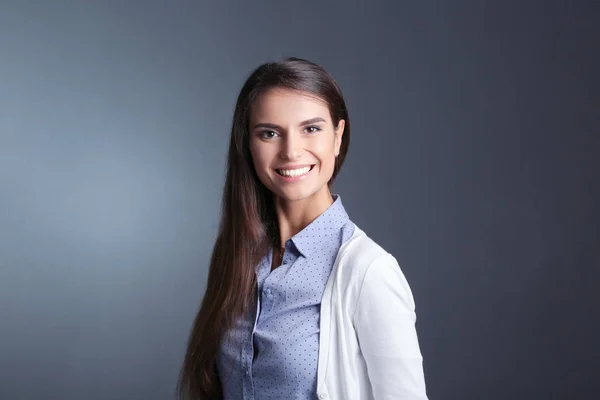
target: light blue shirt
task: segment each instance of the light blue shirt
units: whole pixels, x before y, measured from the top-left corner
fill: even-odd
[[[282,265],[271,272],[272,249],[256,267],[258,289],[256,298],[247,316],[241,319],[224,337],[217,358],[217,366],[225,400],[277,400],[286,399],[307,400],[316,398],[317,369],[319,349],[319,326],[321,299],[339,249],[352,235],[354,228],[338,194],[332,194],[334,202],[328,209],[304,229],[286,242]]]

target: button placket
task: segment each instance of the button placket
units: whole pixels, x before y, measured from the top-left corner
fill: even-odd
[[[275,270],[269,274],[264,281],[262,287],[262,293],[261,297],[263,304],[261,308],[261,315],[267,316],[273,309],[275,301],[276,289],[278,279],[280,279],[280,271]]]

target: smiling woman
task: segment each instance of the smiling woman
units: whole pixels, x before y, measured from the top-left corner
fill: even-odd
[[[349,146],[350,128],[348,113],[340,88],[330,74],[314,63],[295,57],[259,66],[249,77],[240,92],[233,117],[220,226],[210,263],[207,288],[192,330],[178,385],[180,399],[315,399],[426,399],[422,362],[415,326],[415,306],[410,288],[395,258],[372,240],[349,219],[339,194],[331,192],[332,185],[341,168]]]
[[[335,157],[339,154],[346,120],[340,119],[334,126],[327,103],[316,97],[299,91],[282,88],[274,88],[264,92],[252,106],[250,121],[251,128],[249,142],[254,168],[260,180],[275,197],[276,201],[294,202],[294,208],[310,202],[311,208],[323,212],[333,201],[327,185],[332,176],[335,164]],[[301,181],[302,184],[293,184]]]

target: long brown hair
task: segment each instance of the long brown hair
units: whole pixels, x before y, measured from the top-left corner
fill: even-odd
[[[298,58],[288,58],[263,64],[251,73],[240,91],[234,112],[230,139],[219,229],[210,262],[206,291],[191,331],[184,361],[177,384],[177,394],[179,399],[191,400],[222,399],[221,384],[216,367],[216,360],[222,337],[247,310],[256,293],[255,266],[279,240],[273,195],[259,180],[254,168],[249,147],[248,125],[252,105],[259,95],[268,89],[276,87],[301,91],[315,95],[327,103],[335,127],[342,118],[346,121],[339,154],[336,159],[332,179],[327,183],[330,190],[346,156],[350,139],[350,123],[346,106],[340,88],[330,74],[317,64]]]

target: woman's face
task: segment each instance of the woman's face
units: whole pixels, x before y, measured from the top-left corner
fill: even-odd
[[[249,123],[249,143],[254,166],[261,182],[276,195],[288,201],[301,200],[329,193],[327,185],[332,176],[336,157],[340,150],[345,121],[341,120],[335,128],[327,104],[318,98],[306,93],[276,88],[267,91],[259,96],[252,108]]]

